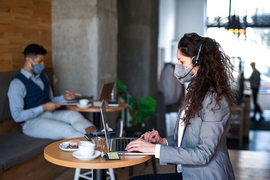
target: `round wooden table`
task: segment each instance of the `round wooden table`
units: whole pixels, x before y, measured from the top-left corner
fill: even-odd
[[[95,107],[91,106],[87,108],[80,108],[75,105],[68,105],[66,106],[67,108],[68,109],[81,112],[101,112],[100,109],[100,107]],[[106,112],[110,112],[123,110],[123,109],[127,108],[127,104],[123,102],[118,102],[119,106],[113,107],[106,107]]]
[[[94,113],[94,117],[93,122],[94,120],[93,124],[98,128],[100,128],[100,111],[101,113],[100,107],[95,107],[91,106],[87,108],[80,108],[75,105],[67,105],[66,107],[67,109],[81,112],[90,112]],[[106,112],[110,112],[119,111],[127,108],[127,104],[123,102],[118,102],[119,106],[115,107],[106,107]]]
[[[138,156],[119,156],[122,158],[119,160],[115,160],[107,161],[100,157],[100,156],[97,158],[92,160],[86,161],[82,161],[76,158],[71,154],[74,152],[69,152],[61,150],[59,146],[61,143],[69,141],[71,139],[64,139],[66,140],[61,140],[53,143],[47,146],[44,150],[44,156],[46,160],[54,164],[65,167],[74,168],[88,169],[92,169],[97,172],[92,173],[95,175],[96,174],[99,176],[94,176],[94,179],[100,179],[100,177],[106,177],[106,169],[113,168],[119,168],[131,166],[139,164],[144,162],[150,159],[152,156],[148,155]],[[85,137],[81,137],[79,138],[72,138],[74,139],[78,139],[82,141],[87,141]],[[106,146],[105,151],[108,150]]]

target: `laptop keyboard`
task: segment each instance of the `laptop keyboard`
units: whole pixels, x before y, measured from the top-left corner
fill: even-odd
[[[115,139],[116,143],[115,141],[116,145],[116,151],[125,151],[125,147],[129,144],[128,143],[132,141],[134,139],[123,139],[119,138],[121,139]]]

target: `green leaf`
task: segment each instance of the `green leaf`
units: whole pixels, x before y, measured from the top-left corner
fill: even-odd
[[[150,97],[145,97],[141,98],[141,104],[142,104],[146,105],[149,109],[151,111],[155,111],[156,109],[156,100],[154,98]]]
[[[127,87],[118,79],[117,80],[117,86],[125,91],[128,91]]]
[[[123,90],[127,94],[123,96],[121,94],[120,96],[124,101],[127,105],[128,110],[132,118],[132,122],[129,123],[134,124],[139,124],[143,123],[145,119],[151,117],[156,116],[156,114],[154,113],[156,110],[156,106],[157,104],[155,99],[149,96],[150,97],[145,97],[141,98],[139,103],[138,104],[136,98],[132,97],[127,88],[118,78],[117,81],[117,86]]]

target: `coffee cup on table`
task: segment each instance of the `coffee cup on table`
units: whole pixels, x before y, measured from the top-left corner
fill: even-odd
[[[81,106],[87,106],[89,102],[89,100],[87,99],[80,99],[79,102]]]
[[[80,141],[79,146],[79,151],[82,157],[89,157],[93,156],[93,155],[95,152],[95,144],[89,141]]]

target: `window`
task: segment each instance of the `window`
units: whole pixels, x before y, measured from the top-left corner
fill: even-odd
[[[254,1],[250,0],[236,0],[232,1],[235,8],[235,13],[240,16],[240,20],[246,28],[246,35],[242,35],[238,36],[224,29],[228,21],[229,11],[229,0],[207,0],[207,9],[208,23],[207,36],[216,39],[216,41],[220,43],[226,54],[227,54],[231,57],[241,57],[243,62],[244,70],[244,78],[249,78],[252,72],[252,69],[250,65],[251,62],[256,62],[256,67],[261,73],[261,81],[260,92],[270,93],[270,1],[264,0],[258,0]]]

